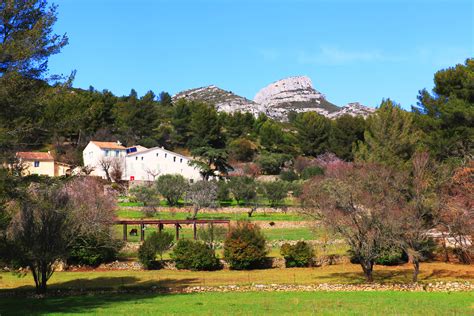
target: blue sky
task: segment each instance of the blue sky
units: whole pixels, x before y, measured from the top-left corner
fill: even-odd
[[[91,85],[100,90],[107,89],[118,95],[128,94],[133,87],[141,95],[147,91],[176,93],[182,90],[213,84],[251,99],[259,89],[276,80],[295,75],[308,75],[312,80],[315,88],[325,94],[328,100],[340,106],[356,100],[366,105],[377,106],[383,98],[390,97],[406,108],[415,103],[418,90],[433,87],[433,75],[437,70],[461,63],[469,56],[474,56],[474,1],[408,0],[351,1],[335,0],[314,1],[268,0],[241,1],[219,0],[170,1],[120,0],[58,0],[58,21],[54,28],[57,33],[67,33],[71,42],[60,54],[52,57],[49,64],[51,74],[68,74],[73,70],[77,70],[74,86],[86,89]]]

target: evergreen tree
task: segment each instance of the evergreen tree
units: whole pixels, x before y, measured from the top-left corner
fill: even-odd
[[[330,149],[330,137],[331,125],[329,119],[325,118],[325,117],[314,112],[308,112],[297,115],[294,124],[298,134],[298,139],[302,152],[307,155],[316,156],[324,153]]]
[[[465,158],[472,158],[474,153],[474,58],[466,60],[464,65],[459,64],[454,67],[439,71],[436,73],[434,78],[435,86],[433,90],[434,94],[430,94],[426,89],[419,92],[418,101],[418,105],[412,109],[416,115],[416,121],[425,133],[423,140],[428,146],[435,157],[440,160],[444,160],[450,157]]]
[[[393,166],[404,167],[411,158],[415,151],[420,138],[420,132],[415,125],[413,119],[413,114],[403,110],[400,106],[389,99],[383,101],[377,111],[367,119],[367,128],[364,134],[364,141],[359,141],[356,146],[354,155],[356,160],[366,161],[367,162],[387,164]]]

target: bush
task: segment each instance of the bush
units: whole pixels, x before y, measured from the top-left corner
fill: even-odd
[[[296,174],[293,170],[290,170],[286,171],[282,171],[280,174],[280,179],[284,181],[291,182],[298,180],[299,180],[299,177],[297,173]]]
[[[160,256],[160,264],[161,264],[163,253],[171,248],[173,244],[173,235],[169,233],[165,232],[153,232],[144,242],[140,247],[138,251],[138,256],[139,260],[146,269],[152,269],[158,267],[158,262],[155,261],[157,252]]]
[[[171,257],[174,261],[177,269],[202,270],[209,271],[216,270],[220,268],[220,264],[219,260],[216,256],[214,250],[207,245],[202,242],[184,239],[180,239],[174,248],[172,254],[171,252]]]
[[[110,262],[116,260],[119,252],[123,245],[122,240],[115,239],[105,232],[98,235],[88,235],[75,239],[70,249],[70,253],[67,262],[70,264],[75,264],[86,265],[95,267],[103,263]]]
[[[260,266],[264,263],[268,252],[266,248],[266,241],[264,236],[259,227],[247,221],[241,221],[243,222],[238,222],[236,226],[231,227],[224,243],[224,257],[231,269],[241,270],[255,268]]]
[[[257,163],[261,169],[265,174],[274,175],[275,175],[279,174],[285,162],[291,159],[291,157],[283,154],[270,153],[268,154],[263,154],[258,157],[257,162]]]
[[[322,175],[324,174],[324,170],[321,167],[317,166],[312,166],[306,168],[302,171],[301,176],[304,180],[306,180],[318,175]]]
[[[167,175],[162,175],[158,178],[156,182],[156,186],[158,191],[167,201],[169,206],[177,205],[180,198],[182,198],[188,187],[188,183],[184,177],[178,174],[165,174]]]
[[[145,269],[153,269],[158,267],[158,262],[154,259],[156,259],[156,250],[154,246],[150,240],[148,239],[147,238],[139,248],[138,251],[138,258],[139,262],[143,265]]]
[[[313,265],[313,259],[314,255],[312,247],[307,243],[303,241],[298,241],[295,245],[291,245],[287,243],[282,245],[280,252],[284,258],[286,267],[307,267]]]
[[[257,146],[251,141],[247,139],[243,138],[239,138],[232,141],[229,145],[229,149],[230,157],[235,160],[244,162],[248,162],[252,161],[257,150]]]
[[[375,261],[376,264],[387,266],[392,266],[402,264],[408,262],[408,257],[405,252],[399,249],[386,249],[381,252],[381,253]],[[351,263],[355,264],[359,264],[360,260],[352,254],[350,261]]]

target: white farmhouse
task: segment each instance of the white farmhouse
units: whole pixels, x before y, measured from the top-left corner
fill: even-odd
[[[118,160],[125,169],[124,161],[126,154],[126,147],[122,146],[120,142],[108,142],[90,141],[83,151],[83,160],[84,166],[89,168],[93,171],[89,174],[91,175],[106,178],[106,174],[103,167],[101,165],[105,162],[111,162],[114,160]]]
[[[179,174],[192,182],[202,179],[199,169],[189,165],[191,158],[167,150],[161,147],[156,147],[148,149],[142,146],[123,147],[120,143],[90,141],[83,151],[83,158],[84,166],[90,168],[92,171],[90,175],[106,178],[106,174],[103,167],[104,162],[109,164],[118,163],[122,168],[122,180],[137,181],[154,181],[159,175],[168,174]]]
[[[127,153],[125,160],[126,170],[126,180],[135,181],[133,180],[150,181],[154,181],[159,175],[170,174],[179,174],[192,182],[200,180],[201,176],[199,169],[189,165],[190,158],[171,151],[169,151],[161,147],[156,147],[145,150]],[[127,150],[129,151],[133,150],[134,146]]]

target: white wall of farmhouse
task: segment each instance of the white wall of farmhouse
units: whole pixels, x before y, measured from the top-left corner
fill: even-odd
[[[93,170],[90,175],[107,178],[100,164],[101,159],[118,159],[124,164],[122,180],[135,181],[154,181],[159,175],[170,174],[179,174],[188,180],[195,181],[203,179],[198,169],[189,165],[191,158],[167,150],[160,147],[156,147],[148,149],[140,146],[129,147],[128,149],[124,147],[121,149],[116,146],[111,146],[112,148],[106,148],[104,143],[90,141],[83,151],[83,158],[84,166],[91,168]]]
[[[108,148],[100,147],[93,142],[89,142],[83,151],[83,160],[84,166],[88,167],[92,169],[91,176],[98,176],[106,179],[106,175],[103,169],[100,164],[101,159],[119,159],[123,163],[126,152],[125,148],[121,149],[117,148]]]
[[[157,147],[129,154],[125,157],[126,173],[126,179],[131,181],[135,180],[154,181],[159,175],[170,174],[179,174],[188,180],[197,181],[201,179],[201,175],[198,169],[189,165],[190,159],[182,155]]]

